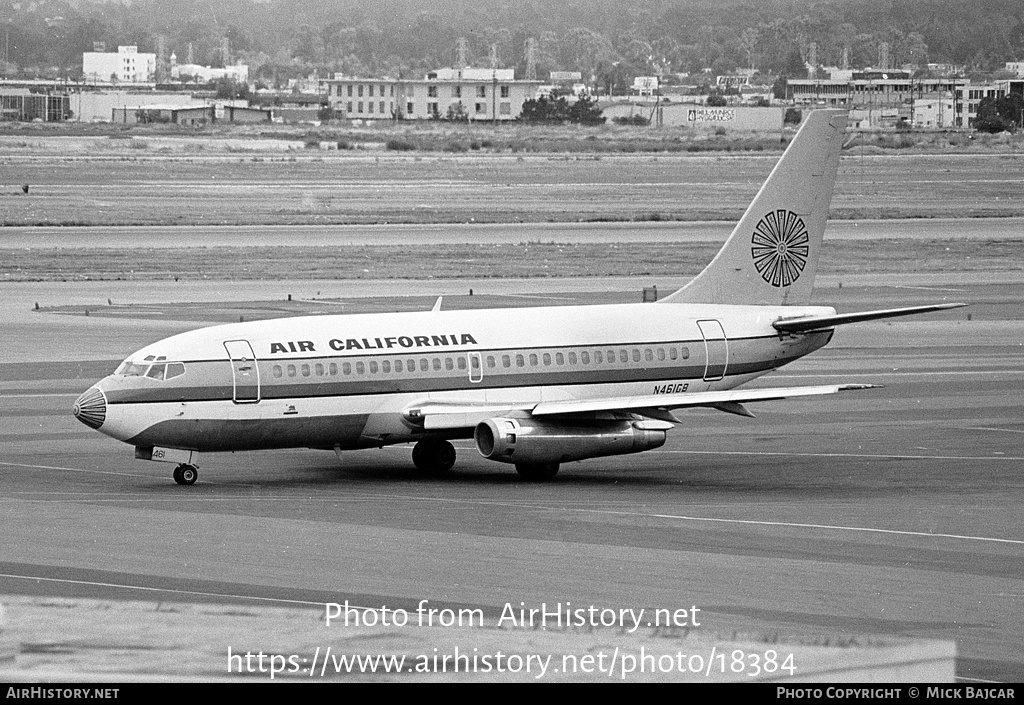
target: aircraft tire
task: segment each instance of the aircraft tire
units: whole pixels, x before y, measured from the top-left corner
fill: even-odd
[[[182,464],[177,466],[173,472],[173,477],[176,483],[180,485],[191,485],[195,483],[198,477],[198,470],[195,466],[187,464]]]
[[[412,460],[417,469],[427,473],[442,474],[451,470],[456,460],[456,452],[454,446],[449,441],[425,440],[415,444],[412,453]]]
[[[529,464],[517,463],[515,466],[516,471],[524,480],[531,481],[547,481],[553,479],[556,475],[559,469],[559,463],[551,463]]]

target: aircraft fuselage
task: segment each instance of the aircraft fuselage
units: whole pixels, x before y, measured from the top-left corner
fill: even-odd
[[[786,335],[770,325],[781,317],[828,315],[835,311],[826,307],[622,304],[618,305],[303,317],[216,326],[172,336],[132,354],[119,369],[81,396],[79,404],[92,409],[100,431],[139,448],[167,447],[205,452],[299,447],[348,449],[410,442],[424,437],[424,428],[404,411],[424,402],[486,405],[492,417],[495,408],[542,402],[727,390],[747,382],[824,346],[832,336],[832,330]],[[434,437],[468,437],[473,426],[465,425]]]

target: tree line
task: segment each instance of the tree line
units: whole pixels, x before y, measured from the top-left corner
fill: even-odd
[[[544,80],[551,70],[580,71],[586,82],[620,91],[638,75],[728,73],[740,66],[771,75],[804,76],[808,62],[837,66],[895,68],[907,63],[950,62],[977,71],[996,71],[1007,61],[1024,59],[1024,4],[1018,0],[821,0],[812,4],[787,0],[571,0],[559,3],[534,0],[224,0],[138,0],[123,2],[36,0],[30,3],[0,2],[4,72],[9,77],[75,77],[81,74],[81,54],[102,41],[112,51],[119,45],[134,44],[143,52],[175,53],[177,61],[219,66],[227,59],[250,65],[250,75],[270,85],[316,72],[371,76],[420,76],[429,70],[458,62],[460,37],[463,56],[470,65],[514,68],[519,79],[526,75],[528,42],[538,77]]]

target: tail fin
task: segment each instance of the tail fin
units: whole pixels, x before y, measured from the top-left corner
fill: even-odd
[[[846,122],[846,112],[841,110],[817,110],[811,112],[718,254],[706,268],[688,284],[660,301],[668,303],[753,304],[774,305],[807,305],[810,301],[824,230],[832,197]]]

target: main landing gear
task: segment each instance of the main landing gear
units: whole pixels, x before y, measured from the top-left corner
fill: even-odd
[[[416,443],[412,452],[412,459],[416,468],[426,473],[441,474],[448,472],[454,465],[456,458],[456,452],[454,447],[450,442],[442,440],[424,440]]]
[[[184,463],[178,465],[173,472],[173,477],[176,483],[180,485],[191,485],[195,483],[198,477],[198,468],[194,465]]]
[[[533,481],[545,481],[553,479],[559,470],[559,463],[549,463],[529,464],[517,463],[515,466],[516,471],[524,480]]]

